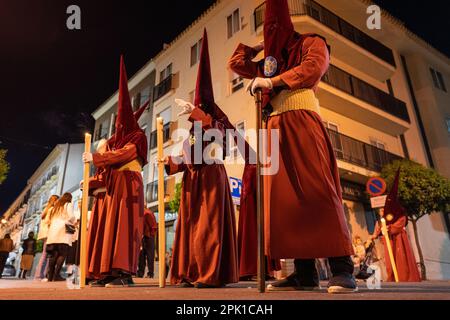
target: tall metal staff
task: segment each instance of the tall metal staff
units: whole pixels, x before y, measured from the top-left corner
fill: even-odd
[[[90,167],[90,163],[85,161],[83,171],[83,183],[81,212],[81,216],[80,223],[81,221],[80,232],[81,237],[80,244],[80,289],[85,287],[86,276],[87,254],[87,219],[88,205],[89,189]],[[85,153],[91,152],[91,134],[87,133],[85,135]]]
[[[256,108],[256,128],[257,132],[256,159],[256,174],[257,182],[256,186],[257,202],[257,232],[258,254],[257,256],[258,260],[257,266],[258,292],[265,293],[265,263],[264,240],[264,187],[264,178],[261,172],[262,166],[260,158],[262,147],[262,140],[260,134],[261,129],[263,128],[262,113],[262,89],[257,89],[254,96]]]
[[[158,173],[158,232],[159,254],[159,285],[161,289],[165,287],[166,272],[165,257],[166,249],[165,220],[165,208],[164,173],[164,164],[161,160],[163,157],[163,118],[159,116],[156,120],[157,124],[157,141]]]

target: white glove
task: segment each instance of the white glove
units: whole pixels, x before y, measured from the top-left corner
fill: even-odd
[[[248,91],[253,95],[255,94],[256,90],[256,89],[260,88],[263,89],[263,88],[271,90],[274,87],[270,78],[264,78],[256,77],[250,82],[249,83],[246,88],[246,91]]]
[[[82,159],[84,163],[91,162],[93,161],[93,158],[92,153],[88,152],[84,152],[82,156]]]
[[[178,116],[181,116],[185,114],[190,114],[195,108],[195,106],[191,103],[181,99],[175,99],[175,102],[178,106],[183,108],[183,112],[182,110],[179,114],[178,112]]]

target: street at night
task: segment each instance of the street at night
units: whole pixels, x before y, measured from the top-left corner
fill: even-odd
[[[316,292],[282,292],[258,293],[255,282],[241,282],[225,288],[215,289],[179,288],[170,285],[160,289],[157,281],[149,279],[137,279],[135,288],[88,288],[76,290],[68,289],[65,282],[59,283],[44,284],[33,280],[21,280],[7,279],[0,282],[0,300],[391,300],[450,300],[450,281],[436,281],[417,283],[383,284],[381,290],[369,290],[363,284],[360,288],[358,293],[341,295],[330,295],[326,293],[326,282],[322,282],[323,289]]]

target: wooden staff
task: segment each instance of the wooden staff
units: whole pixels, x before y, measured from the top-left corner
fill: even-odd
[[[81,213],[80,223],[81,221],[80,231],[80,288],[84,288],[86,283],[87,252],[87,219],[88,205],[89,189],[90,167],[90,162],[84,163],[83,176],[83,183]],[[91,134],[87,133],[85,135],[85,153],[91,152]]]
[[[397,269],[394,257],[390,240],[387,228],[386,221],[384,218],[381,218],[381,222],[382,226],[381,225],[381,230],[386,242],[390,259],[392,269],[394,274],[395,282],[399,282]]]
[[[165,217],[165,206],[164,175],[164,163],[160,160],[164,158],[163,151],[163,118],[161,117],[156,118],[157,124],[157,141],[158,173],[158,231],[159,253],[159,285],[161,289],[165,287],[166,272],[165,257],[166,250]]]
[[[262,119],[262,89],[257,89],[254,96],[256,108],[256,128],[257,132],[256,159],[256,175],[257,183],[256,187],[257,201],[257,232],[258,254],[257,256],[258,260],[257,267],[258,289],[260,293],[265,293],[265,263],[264,240],[264,197],[263,193],[264,191],[263,184],[264,186],[263,176],[261,173],[262,165],[260,159],[260,152],[262,149],[262,143],[260,135],[260,130],[263,126]]]

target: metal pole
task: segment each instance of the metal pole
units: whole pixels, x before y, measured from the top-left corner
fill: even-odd
[[[257,202],[257,233],[258,253],[257,257],[258,259],[257,268],[258,290],[261,294],[265,292],[265,262],[264,239],[264,187],[264,178],[261,172],[262,166],[260,158],[262,147],[262,138],[261,140],[260,132],[263,126],[262,119],[262,90],[258,89],[254,96],[256,108],[256,128],[257,132],[256,161],[256,176],[257,182],[256,186]]]

